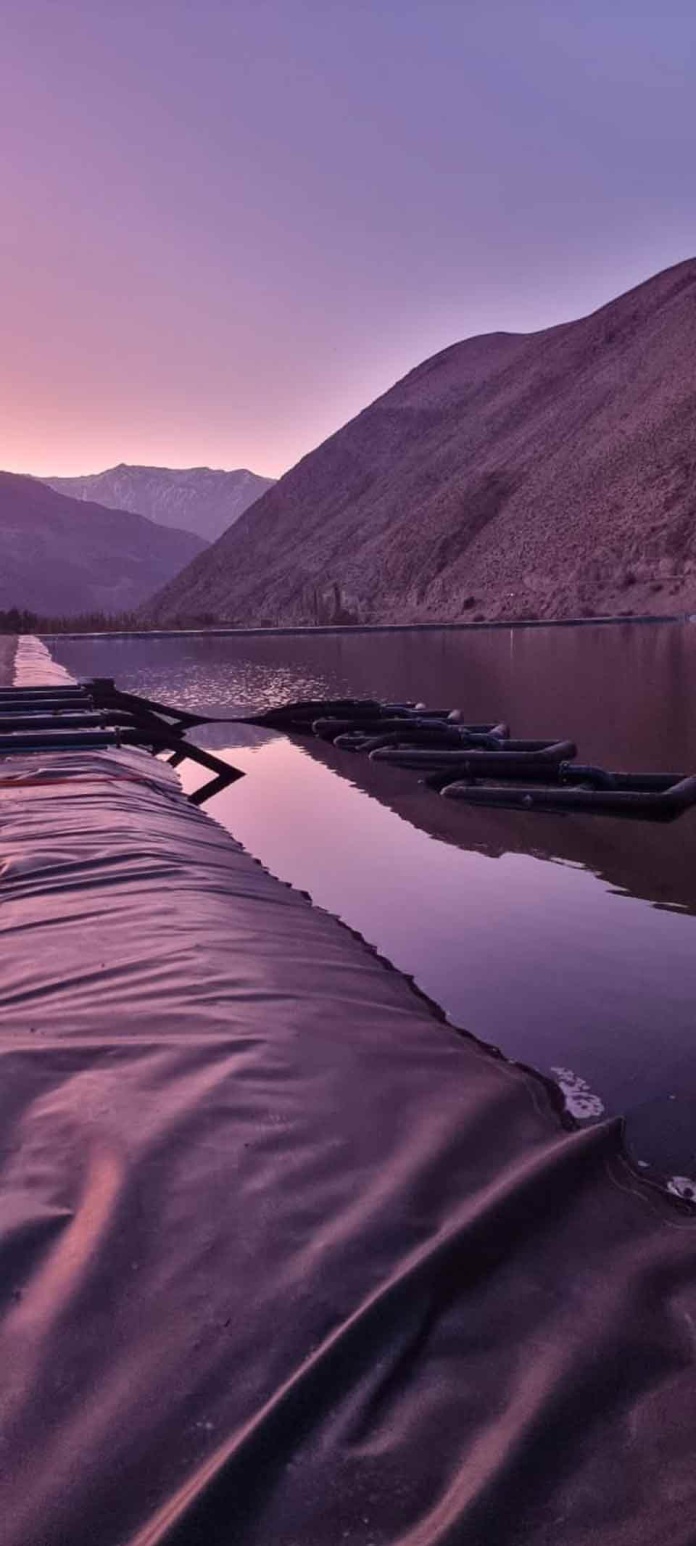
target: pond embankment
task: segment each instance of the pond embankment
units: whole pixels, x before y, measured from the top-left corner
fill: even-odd
[[[0,686],[11,686],[13,679],[14,662],[17,640],[15,635],[0,634]]]
[[[587,1540],[587,1497],[609,1546],[649,1546],[677,1529],[696,1497],[691,1461],[696,1293],[694,1214],[688,1204],[659,1192],[626,1160],[619,1121],[575,1128],[550,1085],[458,1031],[355,935],[267,872],[219,826],[185,800],[175,771],[139,749],[124,748],[13,755],[4,766],[1,895],[9,903],[0,971],[3,1126],[0,1197],[6,1291],[0,1311],[0,1338],[9,1348],[1,1384],[6,1462],[0,1488],[4,1546],[191,1543],[289,1546],[291,1542],[480,1540],[548,1546],[550,1521],[563,1520],[567,1546]]]

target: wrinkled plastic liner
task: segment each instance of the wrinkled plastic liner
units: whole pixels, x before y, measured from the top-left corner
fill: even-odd
[[[33,757],[0,764],[2,1212],[1,1507],[3,1546],[368,1546],[504,1546],[521,1543],[683,1546],[693,1540],[696,1307],[696,1236],[689,1209],[641,1184],[623,1156],[619,1123],[564,1129],[543,1083],[442,1023],[404,980],[333,919],[272,878],[205,815],[185,803],[173,772],[141,752]]]

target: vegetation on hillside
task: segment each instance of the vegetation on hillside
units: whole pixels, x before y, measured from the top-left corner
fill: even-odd
[[[146,632],[162,625],[145,622],[139,614],[125,613],[113,616],[99,612],[82,613],[76,616],[48,616],[37,614],[27,609],[14,607],[0,611],[0,634],[46,634],[124,632]],[[169,626],[176,628],[199,629],[216,626],[219,622],[214,616],[208,614],[200,616],[178,620]]]

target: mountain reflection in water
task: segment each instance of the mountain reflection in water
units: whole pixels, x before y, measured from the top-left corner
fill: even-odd
[[[419,983],[460,1025],[514,1057],[557,1075],[580,1114],[627,1113],[629,1139],[637,1153],[669,1173],[696,1174],[696,923],[696,814],[667,826],[597,817],[475,809],[452,805],[419,784],[417,776],[311,741],[301,743],[231,724],[200,731],[202,741],[250,772],[207,807],[267,867],[340,916]],[[51,641],[54,654],[77,675],[114,675],[122,687],[223,714],[306,696],[351,693],[461,707],[466,719],[508,719],[515,734],[574,738],[582,759],[617,768],[681,772],[696,771],[696,627],[663,625],[322,635]]]

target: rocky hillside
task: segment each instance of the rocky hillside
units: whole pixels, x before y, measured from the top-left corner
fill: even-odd
[[[136,608],[153,590],[168,580],[206,546],[200,538],[188,532],[168,530],[139,515],[65,497],[34,478],[2,472],[0,476],[0,609],[23,608],[45,615],[68,615],[95,610],[113,613]]]
[[[209,468],[175,469],[121,465],[97,474],[45,479],[49,486],[74,498],[95,501],[109,507],[137,512],[160,524],[193,532],[207,541],[213,541],[232,525],[246,509],[272,485],[274,481],[243,469],[224,471]]]
[[[156,598],[153,611],[162,620],[211,613],[238,623],[542,617],[696,609],[696,259],[657,276],[584,319],[531,335],[494,334],[461,342],[425,362],[284,476],[255,507]]]

